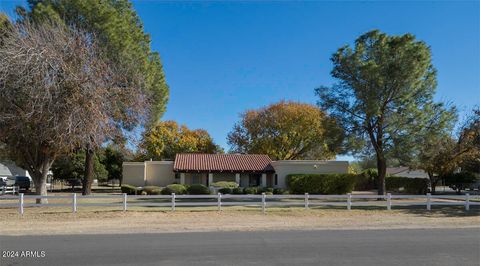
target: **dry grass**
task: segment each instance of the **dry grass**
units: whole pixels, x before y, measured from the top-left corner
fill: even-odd
[[[377,209],[353,209],[349,211],[342,209],[313,209],[306,211],[300,208],[270,208],[264,216],[258,208],[238,207],[228,207],[219,213],[212,208],[180,208],[175,212],[168,211],[164,208],[162,212],[157,208],[140,208],[124,212],[109,208],[91,207],[81,209],[75,214],[64,208],[41,207],[43,208],[29,208],[22,217],[13,209],[0,209],[0,235],[40,235],[63,234],[88,234],[172,232],[214,231],[288,230],[357,229],[421,228],[439,228],[480,227],[479,209],[474,209],[466,213],[463,209],[447,207],[429,212],[422,209],[407,209],[390,211]]]

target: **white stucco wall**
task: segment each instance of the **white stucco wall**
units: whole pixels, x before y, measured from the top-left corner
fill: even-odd
[[[144,162],[123,162],[123,183],[136,186],[146,186],[150,185],[163,187],[175,182],[175,174],[173,171],[173,161],[148,161]]]
[[[273,187],[287,188],[286,179],[287,175],[292,174],[316,174],[339,173],[348,173],[348,161],[328,161],[306,160],[297,160],[293,161],[273,161],[272,165],[274,168],[277,175],[278,181],[277,185]]]
[[[146,169],[146,181],[145,185],[148,185],[164,187],[175,182],[175,174],[173,171],[173,167],[174,161],[145,161]]]
[[[122,183],[131,185],[136,186],[144,186],[145,184],[145,166],[144,162],[124,162],[122,166],[123,170],[123,179]]]

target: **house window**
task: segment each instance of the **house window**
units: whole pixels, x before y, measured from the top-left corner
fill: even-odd
[[[261,176],[261,174],[250,174],[249,177],[249,186],[259,186],[261,181],[260,182]]]
[[[278,174],[275,174],[274,179],[274,184],[275,186],[278,185]]]

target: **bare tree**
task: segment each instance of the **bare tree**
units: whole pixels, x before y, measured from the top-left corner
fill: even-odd
[[[144,122],[148,109],[148,103],[144,94],[142,78],[130,78],[126,80],[121,70],[116,68],[105,59],[92,34],[53,23],[45,23],[36,25],[25,22],[14,25],[0,48],[0,141],[6,144],[10,154],[19,165],[26,167],[32,176],[37,194],[46,195],[46,180],[47,174],[57,155],[68,152],[76,148],[85,147],[96,148],[107,139],[120,135],[125,125]]]

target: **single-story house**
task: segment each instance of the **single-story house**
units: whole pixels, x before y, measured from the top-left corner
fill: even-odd
[[[418,169],[411,169],[408,167],[388,167],[386,170],[386,174],[390,176],[406,177],[413,178],[429,178],[428,173],[427,174],[424,170]]]
[[[284,160],[272,161],[268,155],[256,154],[211,154],[185,153],[183,154],[177,154],[174,161],[161,161],[127,162],[123,162],[123,183],[138,186],[154,185],[163,187],[173,183],[184,184],[202,184],[208,186],[213,182],[224,181],[230,181],[238,183],[242,187],[258,186],[271,187],[286,188],[286,177],[290,174],[313,174],[336,173],[347,173],[349,162],[345,161],[303,160]]]
[[[8,161],[4,160],[6,161],[0,161],[0,177],[9,177],[22,176],[26,176],[30,178],[29,172],[26,170],[17,166],[14,162]]]

